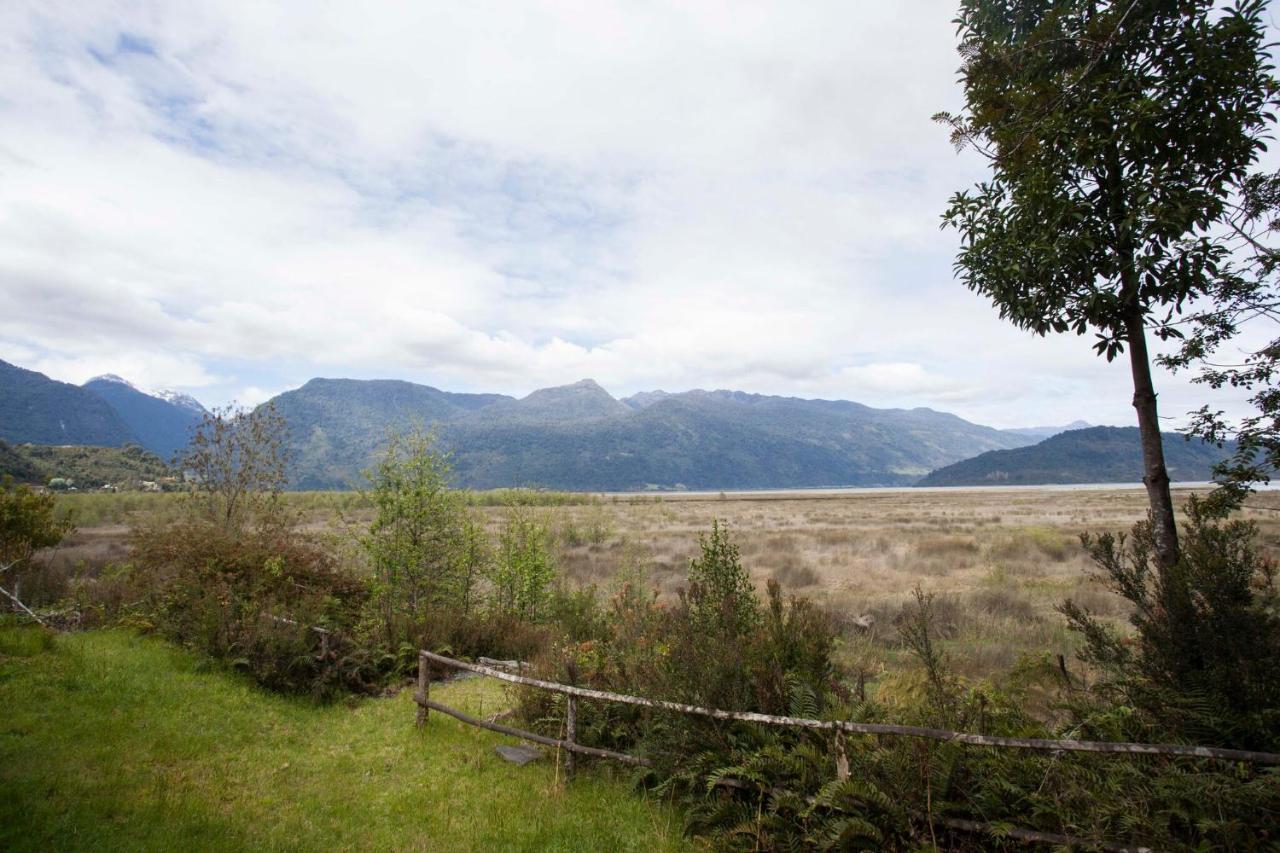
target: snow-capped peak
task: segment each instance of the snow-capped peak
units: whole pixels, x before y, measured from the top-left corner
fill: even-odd
[[[89,382],[108,382],[122,385],[138,390],[133,384],[119,375],[109,373],[93,377]]]
[[[200,414],[205,413],[206,409],[200,402],[190,395],[172,390],[165,389],[155,391],[152,395],[174,405],[191,411]]]

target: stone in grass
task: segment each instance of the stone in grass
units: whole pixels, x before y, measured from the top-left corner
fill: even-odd
[[[508,745],[500,745],[495,748],[497,753],[506,760],[519,766],[527,764],[541,757],[542,751],[536,747],[520,745],[516,746]]]

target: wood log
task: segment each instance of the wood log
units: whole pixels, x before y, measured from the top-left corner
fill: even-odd
[[[602,758],[606,758],[637,766],[650,766],[651,762],[644,758],[568,742],[472,717],[462,712],[437,702],[424,698],[419,703],[427,708],[436,710],[467,724],[524,740],[549,746],[561,748],[575,753]]]
[[[535,679],[449,658],[424,650],[420,654],[431,661],[507,681],[592,700],[629,704],[718,719],[823,730],[841,730],[847,733],[902,736],[973,745],[1056,752],[1065,751],[1117,754],[1165,755],[1280,765],[1280,754],[1246,750],[1171,744],[1149,744],[1059,739],[1022,738],[981,735],[928,727],[818,720],[748,712],[728,711],[571,686]]]

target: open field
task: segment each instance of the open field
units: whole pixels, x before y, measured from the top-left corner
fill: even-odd
[[[508,740],[436,715],[418,732],[409,693],[324,707],[268,693],[239,676],[211,669],[195,656],[163,642],[116,631],[97,631],[54,637],[39,629],[0,624],[0,700],[6,709],[0,723],[0,850],[358,849],[377,850],[685,850],[677,813],[634,792],[624,777],[595,766],[567,787],[549,759],[518,768],[495,756],[493,746]],[[444,702],[483,715],[505,708],[502,692],[492,681],[470,680],[435,687]]]
[[[958,671],[975,677],[1010,668],[1024,652],[1071,653],[1072,643],[1053,607],[1069,596],[1122,625],[1126,612],[1121,601],[1090,579],[1092,566],[1078,539],[1082,532],[1124,531],[1146,514],[1146,498],[1142,488],[1045,488],[743,493],[723,495],[524,495],[556,534],[561,572],[572,585],[596,584],[604,594],[623,579],[652,586],[665,595],[675,595],[684,582],[688,561],[697,551],[697,538],[717,519],[727,524],[757,585],[776,579],[786,590],[814,598],[844,622],[866,614],[875,618],[870,632],[846,627],[845,661],[874,674],[894,666],[899,657],[893,621],[915,585],[937,594],[945,645]],[[82,520],[80,528],[58,551],[54,560],[67,571],[128,560],[127,524],[153,514],[171,512],[180,495],[76,495],[68,502]],[[358,526],[370,517],[357,494],[347,493],[293,493],[287,497],[317,534],[331,534],[340,546],[345,522]],[[1258,522],[1263,550],[1280,555],[1280,491],[1254,495],[1243,515]],[[494,526],[508,510],[501,496],[481,494],[472,500]],[[1192,490],[1174,491],[1180,503]]]

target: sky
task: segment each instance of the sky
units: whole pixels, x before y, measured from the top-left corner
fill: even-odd
[[[1096,358],[1090,336],[1037,337],[1016,329],[954,278],[956,235],[939,227],[948,196],[985,176],[982,158],[954,151],[933,113],[961,108],[952,2],[605,2],[163,2],[8,1],[0,5],[0,358],[71,383],[114,372],[145,388],[181,389],[208,404],[254,404],[317,376],[404,379],[456,391],[526,392],[591,377],[619,397],[642,390],[709,388],[852,400],[883,407],[930,406],[991,426],[1134,422],[1127,362]],[[1159,372],[1162,411],[1172,423],[1204,402],[1240,413],[1243,401]]]

